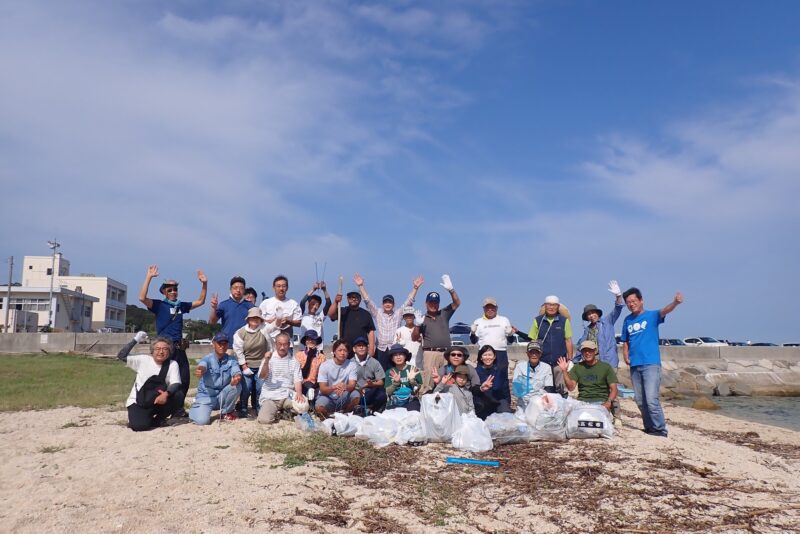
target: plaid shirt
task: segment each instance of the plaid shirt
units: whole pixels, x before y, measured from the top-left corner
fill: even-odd
[[[414,303],[414,299],[410,293],[401,307],[394,307],[392,314],[386,314],[382,308],[378,308],[373,304],[371,300],[365,300],[367,307],[375,322],[376,330],[376,350],[385,350],[395,343],[396,339],[396,332],[402,323],[402,307],[410,306]]]

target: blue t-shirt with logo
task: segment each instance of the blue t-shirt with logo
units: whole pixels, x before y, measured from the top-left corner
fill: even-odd
[[[156,329],[159,336],[163,336],[174,341],[182,340],[183,315],[189,312],[192,306],[191,302],[179,302],[175,306],[164,300],[152,300],[152,306],[148,309],[155,314]]]
[[[659,336],[658,325],[665,321],[658,310],[649,310],[635,316],[631,314],[626,317],[622,326],[621,340],[629,342],[629,350],[630,366],[645,365],[660,365]]]

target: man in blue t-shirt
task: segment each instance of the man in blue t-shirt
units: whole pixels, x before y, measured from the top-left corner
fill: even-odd
[[[684,301],[682,294],[678,291],[672,301],[660,310],[645,310],[641,292],[638,288],[633,287],[624,292],[623,297],[631,314],[626,317],[622,326],[623,358],[630,367],[630,373],[636,403],[640,409],[646,433],[657,436],[667,437],[666,421],[660,403],[661,362],[660,355],[658,325],[664,322],[665,317]]]
[[[159,291],[164,295],[164,300],[152,300],[147,297],[150,283],[159,273],[157,265],[150,265],[144,282],[139,295],[139,299],[155,316],[157,335],[173,340],[174,346],[171,358],[178,363],[181,381],[181,388],[185,396],[188,392],[189,386],[189,365],[185,350],[182,344],[183,315],[205,303],[207,288],[207,278],[202,271],[197,270],[197,276],[202,285],[200,295],[197,300],[190,303],[178,301],[178,282],[174,280],[167,280],[161,284]],[[180,415],[185,416],[185,410]]]

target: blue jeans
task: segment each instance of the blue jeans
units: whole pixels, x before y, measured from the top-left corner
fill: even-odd
[[[233,411],[241,390],[240,385],[233,386],[229,384],[215,397],[208,397],[196,398],[189,412],[189,416],[192,421],[199,425],[206,425],[210,424],[211,412],[216,409],[220,409],[220,415],[224,415]]]
[[[634,399],[641,412],[645,432],[663,436],[667,436],[666,421],[660,402],[661,365],[650,364],[630,367],[630,372],[634,393]]]
[[[246,414],[249,399],[251,400],[251,404],[257,415],[259,408],[259,400],[264,380],[258,377],[258,368],[249,368],[254,373],[250,377],[242,373],[241,390],[239,400],[241,404],[240,412]]]

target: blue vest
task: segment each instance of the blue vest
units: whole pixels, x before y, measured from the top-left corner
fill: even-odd
[[[544,315],[537,316],[535,320],[538,326],[538,339],[541,343],[543,352],[541,360],[551,366],[556,366],[558,358],[567,354],[565,331],[566,318],[558,314],[552,324],[546,320]]]

